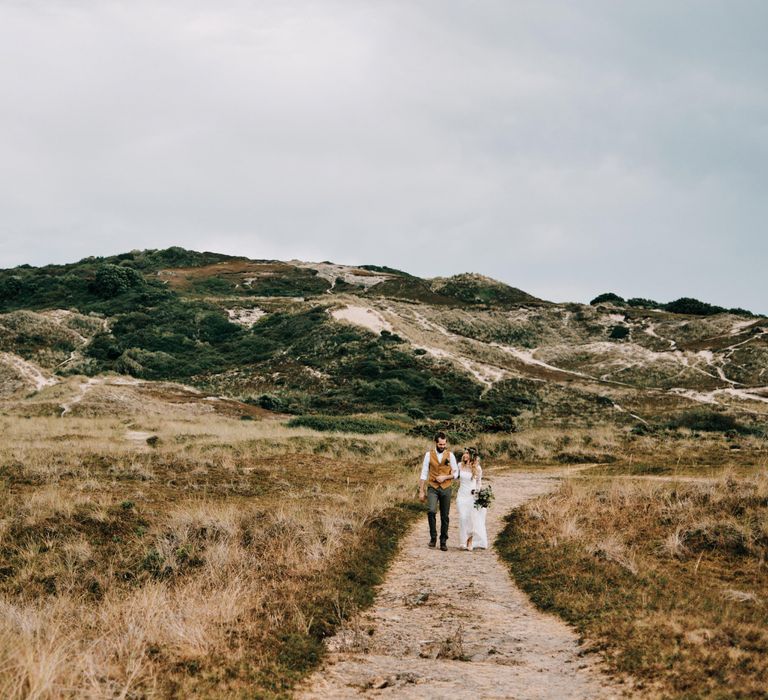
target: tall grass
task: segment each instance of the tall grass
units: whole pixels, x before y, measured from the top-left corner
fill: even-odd
[[[333,440],[304,429],[287,429],[277,422],[249,423],[206,417],[164,422],[151,417],[130,423],[105,419],[1,418],[0,427],[8,438],[0,448],[0,698],[224,696],[281,696],[320,657],[321,641],[346,614],[367,603],[412,513],[396,505],[412,497],[416,474],[403,457],[417,445],[385,437],[341,436]],[[129,429],[159,435],[155,448],[128,438]]]
[[[667,697],[763,697],[768,683],[768,579],[764,565],[768,546],[768,472],[764,469],[747,477],[728,472],[717,478],[693,481],[626,479],[584,479],[567,481],[557,493],[537,500],[512,513],[497,545],[519,583],[542,608],[556,612],[571,622],[597,647],[603,649],[614,668],[632,674],[644,688]]]

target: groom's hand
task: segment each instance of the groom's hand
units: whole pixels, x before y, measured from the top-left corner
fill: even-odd
[[[426,501],[426,497],[424,491],[419,491],[419,496],[418,494],[419,500],[422,503]]]

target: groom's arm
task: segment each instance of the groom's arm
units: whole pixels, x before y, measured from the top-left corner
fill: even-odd
[[[428,477],[429,463],[429,454],[428,451],[425,455],[423,462],[422,467],[419,484],[419,500],[423,502],[426,498],[425,491],[425,485]]]
[[[450,452],[450,465],[453,479],[459,479],[459,471],[457,463],[453,452]]]

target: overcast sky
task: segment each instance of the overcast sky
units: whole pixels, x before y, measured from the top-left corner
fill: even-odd
[[[684,295],[768,314],[768,4],[762,0],[561,0],[382,0],[176,1],[0,0],[0,267],[73,261],[87,256],[174,245],[257,257],[391,265],[426,277],[478,271],[550,300],[586,301],[603,291],[667,301]]]

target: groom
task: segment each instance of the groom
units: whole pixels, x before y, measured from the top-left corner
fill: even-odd
[[[428,501],[428,519],[430,534],[429,547],[434,548],[437,540],[436,515],[439,503],[440,517],[440,549],[446,552],[447,546],[452,480],[458,477],[458,467],[453,453],[447,450],[447,439],[444,432],[438,432],[435,436],[435,448],[425,453],[419,484],[419,501]],[[425,495],[425,482],[428,487]]]

